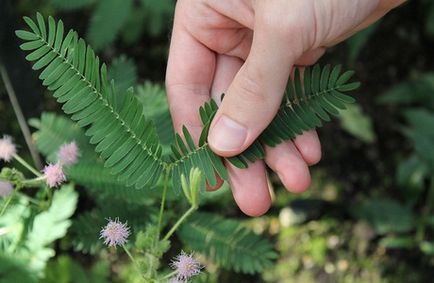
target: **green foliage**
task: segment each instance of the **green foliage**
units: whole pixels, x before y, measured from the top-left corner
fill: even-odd
[[[272,265],[272,260],[277,257],[269,241],[262,238],[245,228],[237,221],[229,219],[225,219],[211,214],[201,213],[196,213],[187,223],[182,226],[178,233],[183,243],[196,251],[204,253],[217,263],[226,268],[245,273],[254,273],[259,272]]]
[[[390,199],[372,199],[364,202],[355,207],[353,212],[357,217],[365,220],[371,224],[375,231],[379,234],[384,234],[394,232],[407,232],[414,228],[414,216],[409,206],[405,206],[394,200]]]
[[[434,144],[434,112],[423,109],[410,109],[405,111],[405,116],[410,126],[403,129],[405,135],[413,142],[416,152],[422,160],[424,160],[429,167],[432,173],[434,169],[434,150],[433,152]]]
[[[135,88],[137,92],[137,97],[139,101],[143,106],[143,110],[145,117],[153,120],[156,126],[157,132],[163,146],[163,154],[167,154],[171,152],[170,146],[174,139],[174,131],[170,114],[168,107],[167,97],[164,88],[160,85],[145,81],[144,83],[139,85]]]
[[[90,143],[96,145],[96,149],[106,161],[105,166],[111,168],[111,172],[118,175],[121,181],[126,181],[127,185],[141,188],[146,185],[150,187],[154,186],[158,180],[166,165],[161,159],[162,150],[153,123],[144,119],[141,105],[137,102],[137,98],[130,92],[126,92],[123,105],[118,104],[112,87],[107,83],[107,71],[105,65],[100,67],[99,58],[95,56],[91,48],[86,46],[83,40],[78,38],[77,34],[71,30],[63,39],[63,24],[59,20],[57,27],[53,18],[49,17],[48,23],[49,31],[47,36],[46,26],[43,17],[38,13],[38,26],[29,17],[25,19],[34,32],[17,31],[17,35],[23,39],[29,41],[20,46],[25,50],[34,50],[25,58],[30,61],[37,61],[32,68],[36,69],[45,68],[40,77],[60,103],[65,103],[62,109],[73,117],[70,117],[83,127],[90,125],[85,134],[91,137]]]
[[[80,161],[96,160],[97,156],[89,143],[89,139],[84,134],[81,128],[76,124],[71,121],[71,120],[53,113],[42,113],[41,118],[39,119],[31,119],[29,124],[39,130],[33,134],[33,138],[39,151],[46,156],[48,161],[53,162],[57,160],[56,154],[58,150],[63,144],[75,141],[80,149]],[[66,132],[65,129],[69,129]]]
[[[146,0],[141,0],[135,8],[124,27],[121,34],[124,41],[131,44],[137,41],[145,30],[149,35],[153,37],[161,35],[164,31],[168,31],[172,22],[172,16],[174,12],[175,5],[175,1],[171,0],[158,1]]]
[[[114,41],[118,33],[125,24],[130,16],[133,6],[133,0],[105,0],[103,1],[99,1],[90,21],[87,37],[89,41],[96,50],[100,50]]]
[[[340,112],[340,121],[343,129],[344,129],[351,134],[362,141],[367,143],[371,143],[375,141],[376,137],[375,133],[373,129],[372,121],[370,117],[364,113],[360,105],[356,104],[347,105],[347,109]]]
[[[144,20],[145,20],[142,24],[148,31],[150,35],[156,36],[161,34],[164,30],[168,29],[168,25],[170,25],[172,17],[174,12],[175,6],[175,1],[171,0],[161,1],[156,2],[151,0],[140,0],[141,6],[141,11],[144,15]]]
[[[292,139],[306,131],[322,126],[323,121],[330,121],[330,114],[337,116],[339,113],[339,109],[346,109],[346,104],[350,103],[354,103],[355,99],[343,93],[354,90],[360,86],[360,82],[349,82],[354,73],[353,71],[347,71],[341,74],[341,66],[339,65],[332,68],[328,65],[321,69],[319,65],[315,65],[314,68],[305,68],[302,78],[298,69],[295,70],[294,79],[289,82],[283,104],[276,116],[268,127],[264,130],[259,139],[262,143],[273,146],[285,140]]]
[[[71,185],[66,185],[54,193],[51,205],[47,210],[35,215],[32,211],[27,200],[20,197],[15,205],[14,203],[0,219],[0,227],[6,229],[7,233],[2,236],[0,244],[3,254],[15,255],[16,258],[26,263],[28,269],[41,277],[47,261],[56,254],[51,246],[53,242],[65,236],[67,230],[71,224],[70,218],[75,211],[78,198],[78,196]]]
[[[427,73],[417,74],[415,77],[408,81],[397,84],[388,90],[384,93],[378,98],[378,102],[384,104],[397,104],[406,106],[410,106],[416,104],[422,104],[426,107],[434,109],[434,96],[431,94],[434,93],[434,73],[429,72]]]
[[[45,271],[46,277],[39,283],[103,283],[110,282],[107,280],[109,273],[109,264],[103,261],[97,263],[88,271],[84,270],[82,266],[78,262],[74,261],[71,257],[65,256],[59,256],[54,260],[49,262]]]
[[[45,266],[46,261],[51,257],[55,255],[55,251],[51,248],[48,247],[52,242],[65,236],[68,228],[70,227],[71,223],[69,219],[75,211],[78,199],[78,194],[74,190],[72,185],[66,185],[54,193],[53,199],[51,205],[48,210],[41,213],[35,216],[32,227],[27,236],[26,250],[22,254],[31,260],[30,265],[33,270],[42,271]]]
[[[95,3],[96,0],[76,0],[72,1],[68,0],[51,0],[51,3],[59,10],[63,11],[67,11],[79,9],[90,5],[94,3]]]
[[[115,90],[117,98],[121,105],[123,101],[123,96],[129,87],[134,86],[137,82],[137,68],[133,61],[125,56],[121,56],[112,60],[112,62],[108,70],[108,79],[111,80],[113,79],[116,83],[116,90]]]
[[[33,273],[29,271],[25,263],[18,260],[14,258],[7,256],[3,254],[0,254],[0,281],[3,283],[15,283],[19,282],[26,283],[34,283],[38,282],[36,277]]]

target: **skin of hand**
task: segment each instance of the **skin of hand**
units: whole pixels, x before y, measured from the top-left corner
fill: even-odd
[[[323,54],[326,48],[336,44],[376,21],[406,0],[202,0],[178,0],[175,15],[166,76],[166,86],[171,113],[175,128],[179,133],[183,124],[190,130],[194,138],[198,139],[202,126],[197,109],[212,97],[218,101],[221,94],[225,92],[225,97],[211,125],[208,141],[211,148],[215,153],[225,157],[239,154],[248,147],[269,124],[277,112],[289,77],[294,65],[309,65],[315,63]],[[291,141],[284,142],[274,148],[266,147],[266,159],[249,165],[248,169],[239,169],[226,162],[230,184],[235,201],[244,213],[251,216],[259,216],[266,212],[272,203],[267,183],[265,163],[277,173],[284,186],[291,192],[304,192],[310,184],[309,166],[318,163],[321,157],[320,143],[316,131],[309,131]]]

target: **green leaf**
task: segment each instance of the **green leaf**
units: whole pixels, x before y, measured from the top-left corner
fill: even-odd
[[[429,256],[433,256],[434,254],[434,242],[424,241],[420,244],[420,248],[423,253]]]
[[[137,68],[132,59],[130,59],[125,56],[119,56],[114,59],[108,70],[108,79],[111,80],[113,79],[116,83],[115,90],[116,88],[116,96],[120,105],[122,105],[123,100],[123,96],[129,87],[133,87],[137,82]]]
[[[432,127],[434,120],[434,112],[426,109],[421,108],[407,109],[404,114],[409,124],[409,128],[403,128],[402,130],[405,135],[413,142],[416,152],[421,159],[425,161],[430,170],[434,169],[434,151],[431,149],[434,148],[434,127]]]
[[[203,213],[197,213],[190,218],[181,228],[178,232],[182,242],[193,250],[199,252],[206,254],[210,259],[222,266],[239,272],[254,274],[272,266],[272,261],[277,256],[271,244],[268,240],[257,235],[245,228],[237,221],[229,219],[225,219],[214,215]]]
[[[74,190],[72,185],[65,185],[54,193],[51,205],[48,210],[36,215],[33,221],[32,229],[28,233],[25,246],[27,248],[21,252],[21,256],[29,259],[30,262],[29,267],[36,272],[41,272],[44,270],[47,260],[55,255],[55,251],[50,246],[54,241],[64,237],[71,223],[70,217],[72,216],[76,208],[78,199],[78,195]]]
[[[362,202],[353,208],[353,212],[357,218],[365,219],[374,229],[379,234],[384,234],[396,232],[407,232],[414,228],[415,223],[413,214],[411,210],[408,206],[405,206],[394,200],[390,199],[373,199]]]
[[[362,141],[368,143],[373,143],[376,139],[376,135],[373,129],[372,121],[370,117],[364,113],[360,105],[356,104],[351,104],[353,105],[348,105],[346,110],[342,110],[340,113],[340,118],[341,126],[349,133]]]
[[[87,37],[92,46],[97,50],[101,50],[111,44],[116,38],[119,32],[126,22],[132,10],[133,0],[105,0],[103,1],[99,1],[97,6],[91,18]]]
[[[20,282],[25,283],[34,283],[38,282],[37,278],[33,272],[28,268],[26,263],[21,261],[14,257],[5,255],[0,253],[0,281],[3,283],[16,283]]]
[[[401,236],[397,237],[395,236],[391,236],[389,237],[384,238],[379,242],[380,246],[381,246],[387,249],[410,249],[414,248],[417,244],[417,243],[414,237],[409,237]]]
[[[429,72],[425,73],[416,74],[411,80],[401,83],[395,85],[380,96],[377,101],[382,104],[412,105],[419,104],[430,107],[434,109],[434,98],[432,94],[434,91],[434,73]]]
[[[52,35],[56,32],[52,18],[49,22],[48,36],[37,36],[46,43],[26,57],[30,61],[40,60],[34,65],[43,69],[41,76],[44,85],[54,92],[53,96],[57,98],[58,102],[64,103],[63,110],[67,113],[82,127],[89,126],[86,132],[92,144],[96,144],[96,149],[106,161],[105,166],[110,168],[112,172],[116,172],[121,180],[128,180],[127,185],[142,188],[146,186],[154,187],[167,164],[161,159],[162,151],[154,125],[150,122],[144,119],[142,107],[138,102],[136,97],[129,90],[124,96],[124,105],[119,105],[116,101],[112,85],[107,81],[105,65],[100,66],[98,58],[90,47],[86,47],[85,42],[69,32],[65,39],[59,39]],[[38,23],[40,31],[45,29],[45,23],[42,17],[38,14]],[[65,50],[60,53],[54,49],[56,42],[60,45],[61,40]],[[62,73],[57,70],[66,66],[68,71]]]

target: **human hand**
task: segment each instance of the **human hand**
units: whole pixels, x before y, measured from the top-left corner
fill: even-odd
[[[269,124],[278,110],[288,78],[294,65],[310,65],[319,59],[328,47],[336,44],[374,22],[405,0],[268,0],[178,0],[176,9],[166,77],[166,85],[170,108],[175,128],[180,133],[183,124],[190,130],[194,138],[198,139],[202,126],[198,113],[199,107],[211,97],[217,100],[224,91],[225,97],[211,125],[208,140],[210,147],[215,153],[226,157],[238,154],[245,150]],[[285,187],[291,192],[301,192],[307,189],[310,183],[309,166],[318,163],[321,157],[320,143],[316,131],[310,131],[291,141],[284,142],[273,148],[265,146],[266,156],[265,163],[277,173]],[[263,161],[257,161],[245,169],[239,169],[226,162],[234,198],[241,210],[248,215],[255,216],[265,213],[272,203],[266,179],[265,165]]]

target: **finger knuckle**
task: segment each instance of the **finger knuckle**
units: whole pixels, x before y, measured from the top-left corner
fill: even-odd
[[[257,78],[257,76],[253,76],[248,73],[240,77],[237,85],[238,89],[237,91],[239,96],[242,101],[247,101],[251,103],[258,104],[262,104],[266,99],[263,87],[261,86],[260,79]]]

